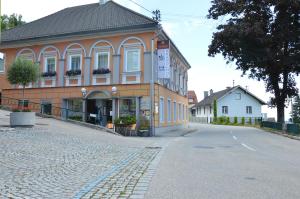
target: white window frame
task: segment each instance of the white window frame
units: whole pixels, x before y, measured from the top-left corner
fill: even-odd
[[[178,120],[181,121],[181,105],[182,107],[181,103],[178,103],[178,112],[179,110],[178,115]]]
[[[125,61],[124,66],[125,72],[140,72],[141,70],[141,49],[139,48],[125,48],[125,50],[124,55],[125,53],[124,59],[124,63]],[[128,52],[130,52],[131,51],[138,51],[138,56],[139,70],[129,71],[128,69],[127,62]]]
[[[70,54],[72,55],[68,55],[68,70],[71,70],[72,68],[71,63],[72,65],[72,58],[75,57],[80,57],[80,70],[82,70],[82,62],[83,62],[82,58],[82,54]]]
[[[44,72],[47,72],[48,63],[48,59],[54,58],[55,60],[55,71],[54,69],[55,73],[57,70],[57,57],[55,56],[48,56],[44,57]]]
[[[177,120],[177,104],[175,100],[173,103],[173,121],[176,122]]]
[[[222,106],[222,114],[227,115],[229,111],[229,107],[227,106]],[[227,107],[227,111],[226,109]]]
[[[160,97],[159,108],[159,113],[160,123],[164,123],[165,122],[164,113],[164,97]]]
[[[172,110],[171,100],[172,99],[168,98],[167,103],[167,108],[168,122],[170,123],[172,119],[171,118],[171,108]]]
[[[249,115],[253,114],[252,106],[246,106],[246,114],[250,114]],[[251,111],[250,112],[250,110],[251,110]]]
[[[95,53],[95,58],[94,69],[98,69],[103,68],[98,66],[99,59],[99,55],[103,54],[107,54],[108,58],[108,64],[107,69],[110,69],[110,51],[104,50],[102,50]]]
[[[6,58],[6,54],[5,53],[1,53],[3,54],[3,70],[0,70],[0,74],[6,73],[5,72]]]

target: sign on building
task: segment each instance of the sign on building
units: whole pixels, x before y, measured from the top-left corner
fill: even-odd
[[[170,79],[170,42],[169,40],[165,40],[163,41],[158,41],[157,44],[158,52],[157,50],[158,60],[158,78],[165,79]]]

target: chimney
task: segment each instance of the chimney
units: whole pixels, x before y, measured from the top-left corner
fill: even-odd
[[[99,5],[103,5],[109,0],[99,0]]]
[[[204,98],[208,97],[208,91],[204,91]]]
[[[213,94],[213,90],[211,88],[210,90],[210,95],[212,95]]]

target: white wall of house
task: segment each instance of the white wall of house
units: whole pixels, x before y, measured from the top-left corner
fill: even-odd
[[[202,106],[204,107],[198,107],[198,111],[196,107],[196,117],[213,117],[213,107],[211,106],[204,106],[206,107]]]
[[[262,117],[261,111],[261,107],[262,105],[254,98],[250,95],[246,93],[242,90],[238,88],[238,89],[226,94],[224,97],[220,98],[217,102],[217,111],[218,117],[222,116],[233,117],[253,117],[251,118],[258,117]],[[228,114],[226,114],[222,113],[222,107],[227,105],[228,109]],[[251,107],[252,111],[252,114],[246,112],[246,108],[247,106]]]

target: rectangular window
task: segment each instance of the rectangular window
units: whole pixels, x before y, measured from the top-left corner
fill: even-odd
[[[235,93],[235,99],[237,100],[241,100],[241,93]]]
[[[126,72],[136,72],[140,71],[140,50],[138,49],[127,49],[126,52],[125,60]]]
[[[172,100],[168,99],[167,110],[168,108],[167,112],[168,110],[168,122],[171,122],[171,101]]]
[[[212,107],[210,105],[210,114],[212,114]]]
[[[119,111],[119,115],[122,117],[131,116],[135,116],[136,114],[136,99],[134,98],[132,99],[120,99],[120,102],[119,107],[120,105]]]
[[[173,121],[176,122],[177,118],[177,107],[176,102],[173,102],[173,108],[174,112],[173,117]]]
[[[204,107],[204,116],[206,113],[206,107]]]
[[[222,113],[224,114],[228,114],[228,106],[222,106]]]
[[[199,113],[201,116],[201,106],[199,109]]]
[[[161,97],[160,100],[160,111],[159,109],[160,115],[160,122],[163,123],[164,123],[164,98]]]
[[[81,70],[81,55],[71,55],[70,58],[70,70]]]
[[[252,106],[246,106],[246,113],[248,114],[252,114]]]
[[[0,72],[4,72],[4,67],[5,63],[4,59],[5,61],[5,55],[2,53],[0,53]]]
[[[46,72],[55,72],[56,70],[56,58],[54,57],[47,57],[45,61],[45,66],[46,64],[45,71]]]
[[[95,68],[98,69],[103,68],[108,69],[109,67],[109,52],[100,52],[96,53],[96,64],[97,64]]]

